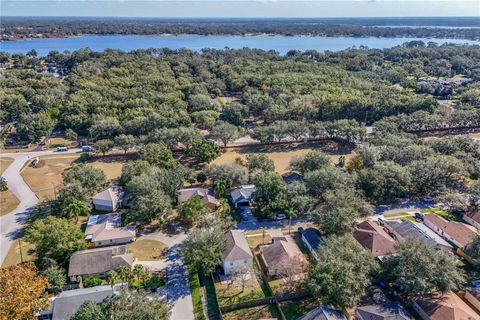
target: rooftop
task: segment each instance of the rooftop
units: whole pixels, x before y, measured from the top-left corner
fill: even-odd
[[[231,230],[226,233],[227,243],[226,249],[223,251],[222,259],[227,261],[244,260],[253,258],[253,255],[249,247],[246,239],[242,231],[236,230]]]
[[[191,199],[196,196],[202,198],[203,202],[206,204],[212,203],[210,204],[218,205],[218,201],[214,196],[210,194],[208,189],[204,188],[188,188],[184,189],[180,189],[179,191],[178,202],[182,203]]]
[[[469,244],[474,236],[477,232],[476,228],[470,225],[464,223],[453,221],[449,221],[440,216],[435,213],[430,213],[425,216],[425,221],[429,222],[434,225],[463,247]]]
[[[85,239],[94,242],[100,241],[120,239],[127,238],[131,238],[135,237],[136,233],[136,226],[131,226],[121,227],[121,213],[108,213],[110,214],[94,215],[89,218],[85,232]]]
[[[413,318],[400,303],[395,301],[396,302],[388,302],[380,305],[374,304],[358,307],[356,311],[363,319],[388,320],[409,320]]]
[[[438,294],[430,298],[425,298],[417,300],[416,302],[428,316],[430,320],[438,320],[453,319],[458,320],[469,319],[480,319],[480,316],[459,297],[454,293],[450,291],[442,295]]]
[[[366,220],[356,226],[353,235],[356,240],[366,249],[370,251],[375,257],[378,257],[393,253],[395,252],[394,245],[395,245],[395,241],[382,227],[375,223],[371,221]]]
[[[237,188],[231,191],[231,196],[233,201],[236,202],[243,200],[250,200],[252,196],[252,195],[256,190],[256,189],[255,185],[244,185],[239,188]]]
[[[96,194],[92,199],[93,200],[105,200],[109,201],[116,202],[123,196],[123,188],[119,186],[111,186]]]
[[[440,236],[423,224],[409,220],[402,221],[390,221],[386,222],[393,228],[393,230],[405,239],[409,237],[418,239],[424,243],[430,245],[434,247],[439,246],[443,246],[448,248],[452,248],[450,244]]]
[[[116,269],[121,266],[132,267],[134,260],[132,253],[126,253],[126,246],[118,246],[116,247],[111,247],[92,249],[75,252],[70,258],[69,265],[68,276],[86,275],[93,274],[99,274]]]

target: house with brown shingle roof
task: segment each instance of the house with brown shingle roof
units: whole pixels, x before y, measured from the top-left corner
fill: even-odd
[[[260,247],[260,258],[268,273],[271,277],[288,276],[305,272],[309,262],[307,260],[292,237],[287,235],[287,236],[273,238],[273,243],[271,244]]]
[[[381,257],[395,252],[395,240],[379,225],[372,221],[366,220],[356,226],[353,235],[356,240],[367,250],[371,252],[374,257]]]
[[[100,248],[78,251],[73,254],[70,258],[69,265],[68,276],[74,281],[77,276],[95,275],[102,276],[108,271],[117,269],[121,266],[124,266],[128,268],[132,267],[135,259],[131,253],[126,253],[126,246],[118,246],[116,247],[112,247]]]
[[[471,242],[473,238],[478,232],[476,228],[470,225],[464,223],[453,221],[447,220],[440,216],[435,213],[430,213],[425,215],[424,224],[431,229],[448,241],[454,244],[460,248],[464,248]]]
[[[451,291],[443,294],[436,294],[429,298],[423,298],[413,301],[413,308],[423,320],[479,320],[480,316],[458,296]]]
[[[253,255],[250,249],[246,239],[242,231],[236,230],[231,230],[226,233],[227,245],[222,255],[222,260],[224,272],[227,275],[231,275],[235,271],[245,267],[252,268],[253,262]]]
[[[464,220],[471,225],[472,225],[478,229],[480,229],[480,210],[478,211],[473,211],[465,214],[463,217]]]
[[[90,216],[85,232],[85,240],[89,241],[95,245],[95,247],[102,246],[115,245],[128,243],[135,240],[136,232],[136,226],[129,226],[121,227],[121,213],[110,213],[108,214],[96,215]]]
[[[219,203],[217,199],[212,195],[210,193],[208,189],[204,188],[187,188],[185,189],[181,189],[179,190],[178,201],[179,204],[187,201],[195,197],[200,197],[205,205],[209,208],[214,210],[215,209],[216,209]]]

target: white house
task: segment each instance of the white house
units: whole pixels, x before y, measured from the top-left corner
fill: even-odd
[[[317,229],[313,228],[308,228],[304,230],[303,228],[299,228],[299,229],[301,236],[302,241],[307,249],[309,250],[312,255],[315,259],[318,259],[316,251],[317,251],[320,246],[322,240],[321,235],[321,234]]]
[[[253,260],[253,255],[249,247],[245,237],[241,231],[237,230],[231,230],[226,233],[227,243],[226,248],[223,253],[222,258],[224,273],[227,275],[231,275],[234,271],[244,267],[252,268]]]
[[[123,188],[119,186],[112,186],[96,194],[92,199],[93,204],[96,210],[102,211],[106,211],[110,212],[118,210],[117,209],[122,207],[124,194]]]
[[[244,185],[239,188],[237,188],[231,191],[231,194],[232,200],[235,206],[235,208],[242,207],[247,207],[252,205],[253,201],[252,194],[256,191],[256,187],[253,185]]]

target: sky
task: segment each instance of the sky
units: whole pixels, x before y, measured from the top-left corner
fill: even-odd
[[[122,17],[182,17],[186,18],[205,17],[224,17],[228,18],[239,17],[401,17],[436,16],[480,16],[480,0],[428,0],[424,1],[412,0],[316,0],[302,1],[280,0],[148,0],[53,0],[0,0],[0,16],[39,16]]]

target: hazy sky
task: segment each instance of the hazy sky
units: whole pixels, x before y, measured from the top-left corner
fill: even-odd
[[[102,0],[98,1],[88,0],[1,0],[1,16],[94,16],[139,17],[349,17],[430,16],[480,16],[480,0],[445,0],[441,1],[393,0],[359,0],[353,1],[339,0],[335,1],[319,0],[302,1],[272,0],[221,0],[175,0],[152,0],[148,1],[138,0]]]

